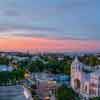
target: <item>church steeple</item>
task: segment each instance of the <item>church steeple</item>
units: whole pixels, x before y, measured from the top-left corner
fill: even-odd
[[[78,59],[77,55],[72,63],[74,65],[81,63],[80,62]]]
[[[76,71],[82,71],[82,65],[78,59],[77,55],[72,63],[71,68],[72,71],[74,69]]]

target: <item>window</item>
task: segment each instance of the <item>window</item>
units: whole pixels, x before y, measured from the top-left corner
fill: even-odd
[[[94,89],[90,89],[89,92],[90,95],[96,95],[96,90]]]
[[[87,84],[85,87],[85,92],[87,92]]]
[[[93,83],[90,84],[91,89],[92,87],[97,88],[97,84]]]

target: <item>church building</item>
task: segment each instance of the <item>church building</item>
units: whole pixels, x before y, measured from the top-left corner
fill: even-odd
[[[74,90],[78,93],[83,97],[87,99],[96,97],[100,96],[100,68],[96,66],[94,66],[94,68],[90,66],[88,66],[80,62],[77,57],[76,57],[74,61],[72,62],[71,69],[71,86],[73,89]]]

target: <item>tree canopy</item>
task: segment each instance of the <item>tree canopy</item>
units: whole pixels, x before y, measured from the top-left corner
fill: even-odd
[[[91,100],[100,100],[100,97],[98,97],[90,99]]]
[[[79,96],[77,95],[79,94],[77,94],[70,88],[65,85],[64,85],[62,86],[61,86],[57,89],[56,94],[56,99],[59,100],[80,100]]]
[[[25,73],[24,69],[16,69],[18,70],[14,70],[10,72],[11,71],[4,71],[0,72],[0,85],[4,84],[7,85],[8,83],[15,84],[16,84],[16,82],[24,79],[24,71]]]

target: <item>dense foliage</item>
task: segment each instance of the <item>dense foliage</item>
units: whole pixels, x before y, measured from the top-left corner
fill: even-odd
[[[10,60],[5,57],[0,57],[0,65],[4,65],[2,64],[7,65],[8,65]]]
[[[17,69],[19,70],[14,70],[10,72],[8,71],[4,71],[0,72],[0,85],[5,85],[12,84],[16,84],[16,82],[18,82],[24,79],[24,72],[26,72],[22,69]]]
[[[58,73],[70,74],[70,64],[67,63],[62,61],[54,60],[48,60],[48,63],[44,64],[42,61],[38,60],[37,61],[33,61],[28,67],[29,67],[29,71],[32,72],[41,72],[45,70],[55,74]]]
[[[69,76],[70,72],[70,67],[73,60],[73,58],[68,57],[70,56],[65,56],[63,60],[59,61],[56,57],[41,57],[42,60],[32,61],[32,62],[29,66],[29,70],[32,72],[40,72],[45,70],[55,74],[57,73],[61,73],[68,74]],[[100,59],[98,59],[98,57],[91,55],[85,55],[81,57],[79,57],[79,59],[80,61],[85,64],[93,66],[98,65],[100,64]]]
[[[39,72],[43,71],[45,66],[41,61],[37,60],[38,61],[33,61],[28,67],[30,72]]]
[[[98,97],[90,99],[91,100],[100,100],[100,97]]]
[[[100,59],[97,58],[99,57],[92,55],[84,55],[83,57],[79,57],[81,62],[85,63],[86,64],[91,66],[100,65]]]
[[[56,100],[80,100],[79,96],[77,95],[79,94],[77,94],[70,88],[65,85],[64,85],[60,87],[59,87],[56,92]]]

